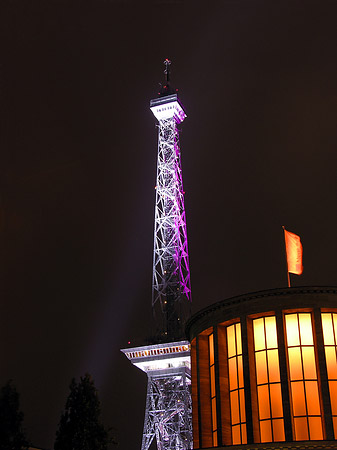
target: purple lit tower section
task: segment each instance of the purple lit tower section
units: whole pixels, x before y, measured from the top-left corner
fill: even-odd
[[[150,101],[150,108],[159,123],[157,176],[155,214],[152,301],[155,320],[158,329],[153,345],[125,349],[121,350],[135,366],[147,373],[148,382],[144,426],[141,450],[154,449],[154,437],[159,450],[189,450],[193,448],[192,421],[190,344],[185,338],[185,323],[190,313],[191,295],[184,200],[180,154],[178,125],[185,119],[186,115],[175,92],[170,88],[169,71],[170,61],[165,59],[166,84],[162,88],[158,98]]]
[[[155,214],[153,270],[152,299],[152,304],[155,317],[162,339],[170,341],[184,338],[184,325],[190,313],[191,293],[190,277],[184,200],[178,126],[185,119],[186,115],[179,101],[176,93],[172,93],[169,77],[169,67],[170,61],[165,60],[166,85],[160,91],[159,98],[150,101],[150,108],[158,121],[158,151]]]

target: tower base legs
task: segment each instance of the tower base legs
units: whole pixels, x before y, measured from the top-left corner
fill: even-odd
[[[193,448],[192,424],[192,409],[190,387],[190,378],[187,373],[186,368],[182,368],[174,373],[170,372],[166,373],[161,372],[156,374],[148,372],[148,382],[145,417],[142,445],[141,450],[148,450],[155,436],[158,450],[189,450]]]

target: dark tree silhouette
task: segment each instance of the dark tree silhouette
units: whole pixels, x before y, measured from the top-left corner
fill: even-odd
[[[80,382],[76,383],[75,379],[72,380],[70,386],[70,393],[66,402],[65,409],[61,417],[54,446],[54,450],[107,450],[109,443],[115,443],[109,436],[109,433],[100,421],[100,404],[97,391],[91,376],[87,374],[80,378]]]
[[[12,383],[12,381],[8,381],[6,385],[1,388],[0,397],[0,446],[1,450],[21,450],[29,445],[22,427],[24,414],[19,409],[19,395],[15,387]]]

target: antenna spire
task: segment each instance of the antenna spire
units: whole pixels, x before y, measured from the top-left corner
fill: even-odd
[[[166,86],[168,86],[170,82],[170,69],[171,61],[169,59],[165,59],[164,63],[165,67],[164,73],[166,76]]]
[[[165,66],[164,72],[165,76],[165,83],[163,87],[162,85],[159,93],[159,97],[162,97],[170,95],[176,93],[176,91],[171,87],[170,80],[170,70],[171,60],[167,59],[165,59],[163,63]]]

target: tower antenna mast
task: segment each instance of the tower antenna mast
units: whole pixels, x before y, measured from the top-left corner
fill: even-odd
[[[169,59],[165,59],[164,63],[165,67],[165,68],[164,72],[166,76],[166,85],[169,85],[169,81],[170,69],[171,61]]]
[[[151,100],[149,107],[158,121],[158,148],[155,211],[152,298],[152,305],[158,330],[154,345],[121,350],[132,363],[147,373],[148,382],[143,436],[141,450],[148,450],[155,436],[158,450],[189,450],[193,448],[192,425],[190,344],[185,338],[185,323],[190,314],[191,292],[187,237],[178,125],[187,117],[178,99],[177,93],[170,87],[170,60],[164,60],[166,83],[161,89],[158,98]]]

